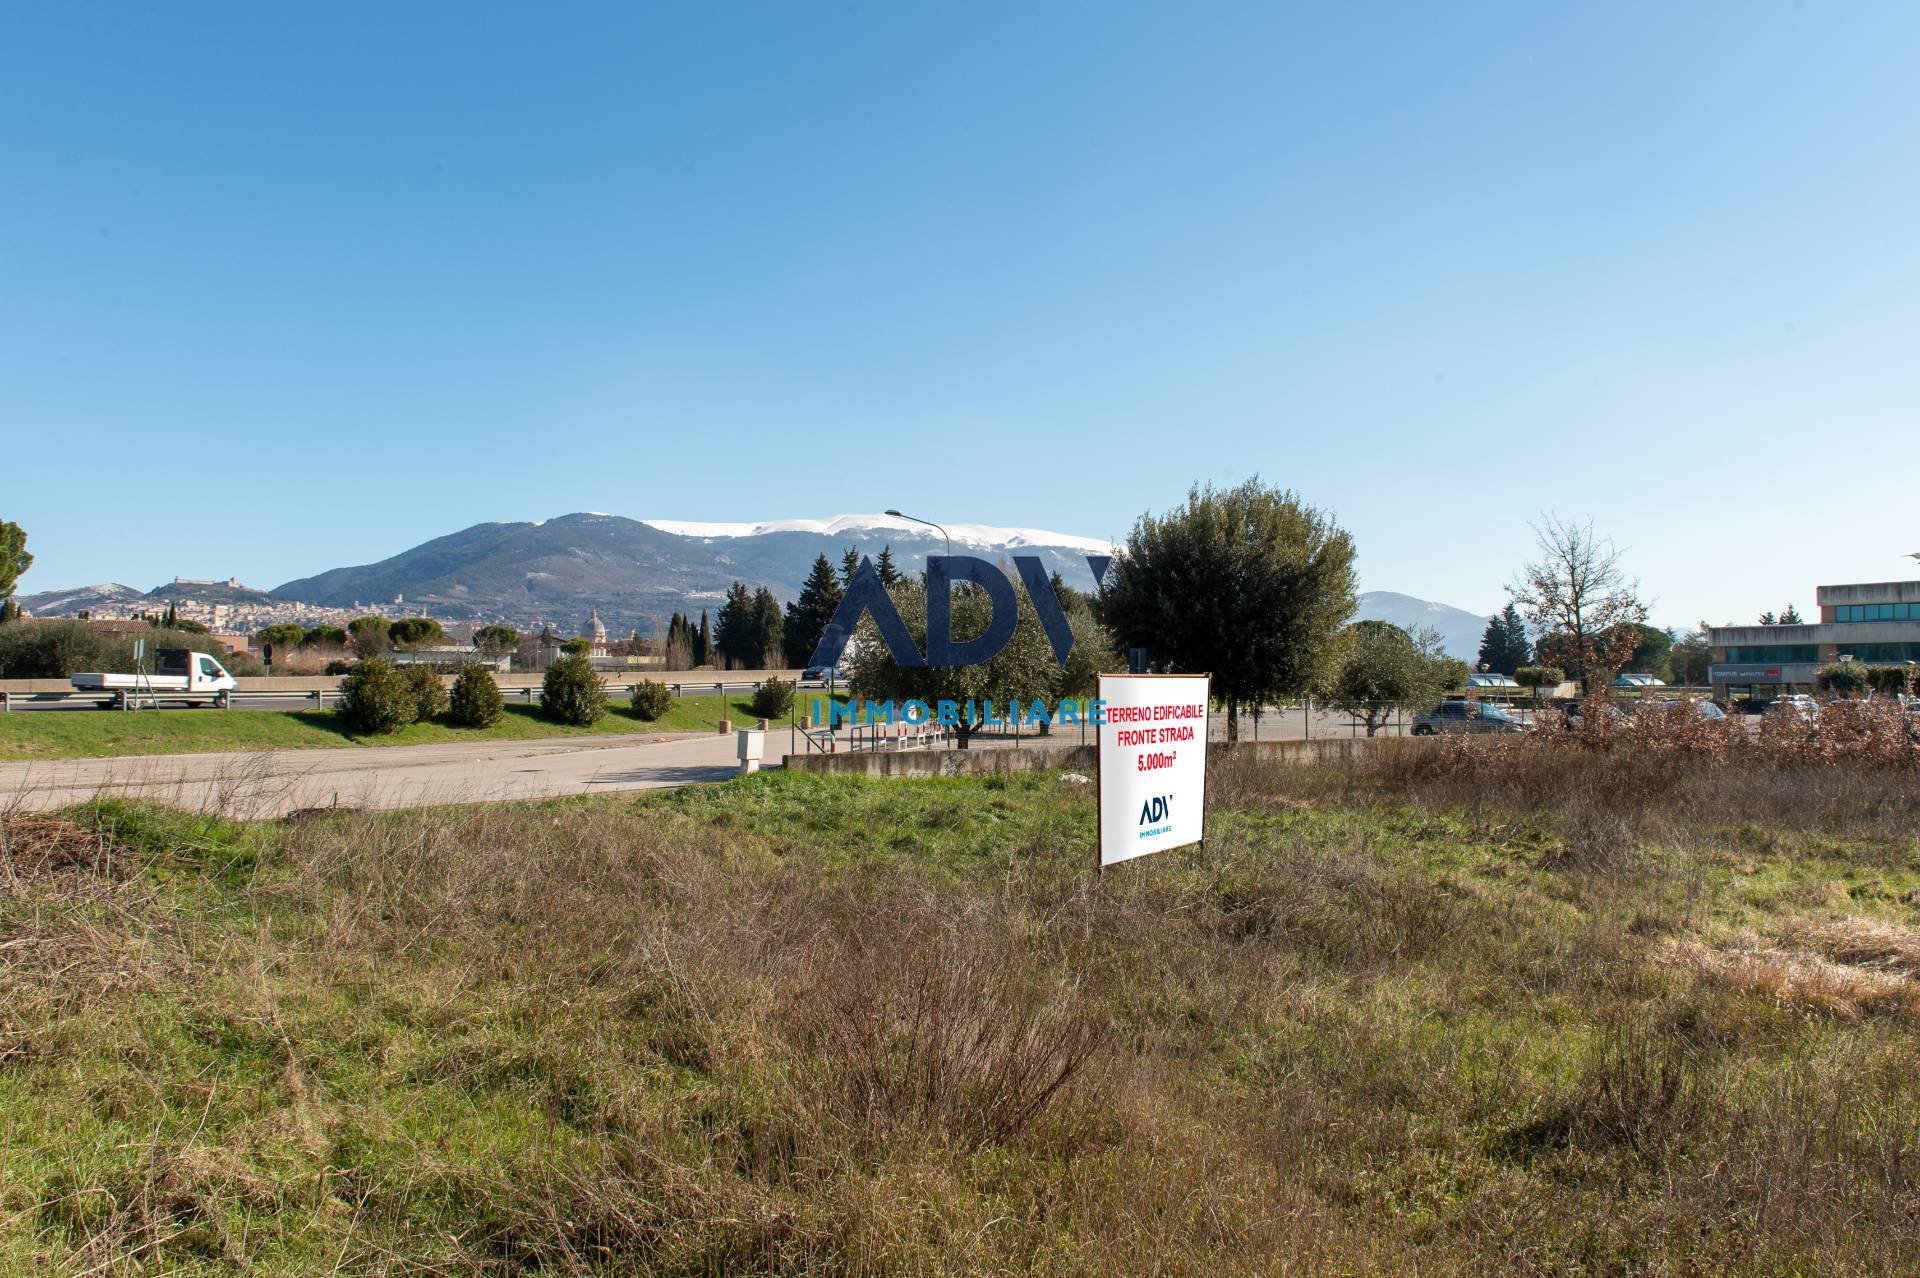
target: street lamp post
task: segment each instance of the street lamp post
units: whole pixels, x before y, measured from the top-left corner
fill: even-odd
[[[951,540],[943,527],[935,523],[906,514],[896,509],[888,509],[884,513],[891,517],[904,519],[934,528],[941,533],[946,542],[947,555],[951,558]]]

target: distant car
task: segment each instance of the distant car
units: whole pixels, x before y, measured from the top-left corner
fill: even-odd
[[[1666,687],[1665,682],[1650,674],[1638,673],[1623,673],[1613,678],[1611,686],[1616,689],[1629,690],[1643,690]]]
[[[844,683],[846,676],[835,666],[813,666],[802,670],[799,681],[803,685],[813,685],[826,686],[830,680]]]
[[[1682,704],[1689,706],[1698,717],[1711,721],[1718,721],[1726,718],[1726,713],[1721,707],[1709,699],[1699,698],[1667,698],[1658,703],[1664,708]]]
[[[1810,722],[1817,719],[1819,715],[1819,704],[1808,694],[1786,694],[1775,699],[1768,705],[1764,713],[1769,718],[1794,716]]]
[[[1504,733],[1525,731],[1525,724],[1502,707],[1461,701],[1448,701],[1441,704],[1431,711],[1415,718],[1412,725],[1412,734],[1418,737],[1443,733]]]
[[[1584,722],[1584,704],[1579,701],[1569,701],[1564,703],[1563,713],[1565,717],[1565,725],[1569,730],[1577,728]],[[1629,717],[1631,710],[1617,702],[1609,700],[1606,705],[1607,716],[1616,724]]]

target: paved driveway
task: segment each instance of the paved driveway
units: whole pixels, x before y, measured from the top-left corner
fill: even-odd
[[[506,742],[74,759],[0,764],[0,807],[57,808],[103,794],[126,795],[190,809],[246,818],[278,816],[294,810],[334,805],[385,808],[507,800],[667,787],[723,779],[737,771],[735,738],[715,735],[692,737],[620,737],[559,741]]]

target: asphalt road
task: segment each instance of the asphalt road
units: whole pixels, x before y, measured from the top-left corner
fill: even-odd
[[[737,771],[735,737],[712,736],[628,736],[578,740],[456,744],[73,759],[0,764],[0,808],[53,809],[107,794],[134,797],[194,810],[251,819],[328,806],[387,808],[510,800],[662,788],[724,779]]]

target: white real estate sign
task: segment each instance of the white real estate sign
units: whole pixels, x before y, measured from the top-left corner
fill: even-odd
[[[1206,752],[1210,677],[1206,675],[1099,675],[1099,698],[1104,704],[1104,721],[1098,730],[1100,835],[1099,852],[1101,866],[1198,842],[1203,836]]]

